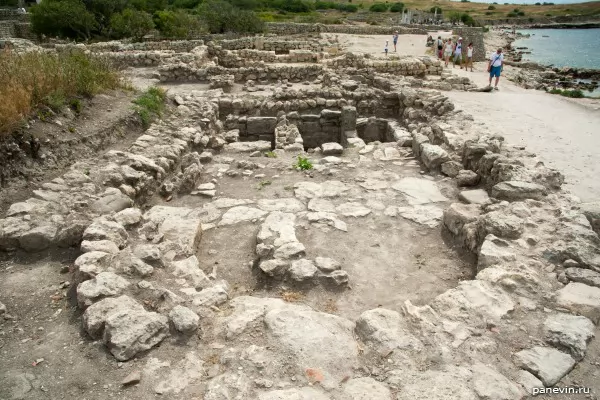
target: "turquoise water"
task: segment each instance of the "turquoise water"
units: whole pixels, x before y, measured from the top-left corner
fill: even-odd
[[[533,61],[546,65],[550,64],[557,67],[562,67],[567,66],[581,68],[591,68],[600,69],[600,53],[599,49],[600,39],[600,29],[537,29],[533,30],[518,30],[524,34],[531,34],[530,38],[519,39],[512,43],[513,48],[518,47],[527,47],[531,54],[523,54],[523,60]]]

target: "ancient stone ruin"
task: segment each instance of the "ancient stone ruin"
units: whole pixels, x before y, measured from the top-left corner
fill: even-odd
[[[63,45],[46,51],[67,51],[75,47],[110,58],[129,74],[169,87],[171,114],[156,122],[131,143],[76,162],[59,176],[39,184],[27,199],[11,204],[0,221],[0,249],[24,264],[19,255],[60,252],[71,247],[79,249],[70,266],[70,317],[83,327],[83,340],[99,344],[86,350],[91,359],[106,354],[110,372],[126,378],[122,385],[107,384],[97,398],[150,398],[157,394],[170,398],[241,399],[521,399],[534,389],[554,386],[582,360],[600,317],[600,260],[597,209],[581,209],[570,194],[560,189],[564,178],[524,150],[505,144],[502,137],[486,135],[440,91],[473,89],[471,81],[443,72],[439,61],[429,57],[401,57],[381,60],[348,53],[335,41],[312,36],[281,36],[274,37],[126,44]],[[7,298],[2,313],[11,313],[14,306]],[[36,395],[35,377],[24,377]]]

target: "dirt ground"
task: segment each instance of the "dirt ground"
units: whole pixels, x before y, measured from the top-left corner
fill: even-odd
[[[395,54],[401,56],[418,56],[427,54],[428,46],[426,48],[427,36],[410,34],[400,35],[397,46],[397,52],[394,52],[392,39],[393,31],[388,35],[366,35],[344,34],[322,34],[327,38],[337,38],[339,41],[349,52],[361,54],[370,54],[377,57],[384,57],[385,40],[389,40],[389,55]],[[435,38],[440,34],[443,38],[450,35],[450,32],[441,31],[428,33]]]

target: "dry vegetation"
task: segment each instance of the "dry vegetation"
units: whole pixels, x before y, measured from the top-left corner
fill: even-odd
[[[446,16],[449,12],[467,13],[475,19],[480,21],[491,20],[514,20],[507,15],[517,9],[525,14],[518,18],[522,23],[531,18],[538,22],[543,22],[552,17],[584,16],[591,19],[600,20],[600,1],[572,4],[540,5],[528,4],[504,4],[504,0],[497,0],[498,4],[441,0],[401,0],[406,9],[428,11],[433,7],[440,7]],[[347,13],[336,10],[329,10],[304,14],[291,14],[264,13],[260,15],[267,20],[272,21],[292,20],[300,22],[343,23],[343,19],[356,19],[357,14],[368,14],[367,21],[372,21],[383,24],[390,19],[400,18],[401,14],[389,12],[381,13],[368,11],[370,6],[375,3],[386,2],[381,0],[366,0],[362,1],[353,1],[352,4],[359,5],[358,13]],[[347,0],[331,0],[340,3],[347,3]],[[388,0],[387,4],[394,4],[396,0]],[[547,3],[553,1],[546,0]]]
[[[6,135],[14,129],[26,118],[40,106],[46,106],[56,110],[68,105],[78,112],[81,105],[79,98],[92,96],[105,90],[117,88],[120,84],[119,74],[102,59],[90,57],[80,52],[63,53],[58,55],[41,52],[34,52],[19,54],[9,51],[2,51],[0,55],[0,118],[0,135]]]

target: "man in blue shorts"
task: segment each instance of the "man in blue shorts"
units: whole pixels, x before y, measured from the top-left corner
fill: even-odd
[[[488,67],[488,72],[490,73],[489,82],[489,87],[491,87],[493,77],[495,77],[495,85],[494,89],[498,91],[498,84],[502,70],[503,66],[503,61],[504,57],[502,53],[502,49],[498,47],[497,51],[490,56]]]

